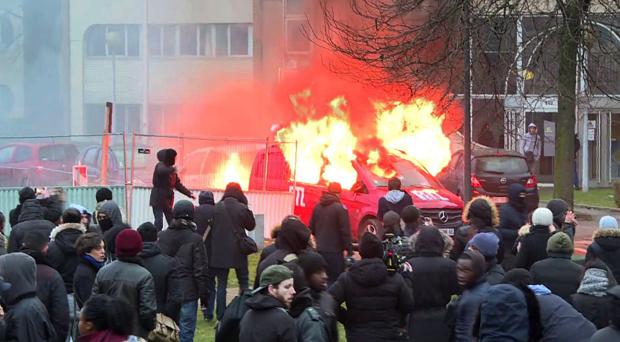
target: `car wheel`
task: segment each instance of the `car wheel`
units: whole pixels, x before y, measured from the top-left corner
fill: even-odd
[[[381,222],[378,219],[374,218],[368,218],[364,220],[363,220],[358,229],[358,243],[361,242],[361,239],[365,232],[369,232],[375,235],[380,238],[383,235],[382,230],[383,230]]]

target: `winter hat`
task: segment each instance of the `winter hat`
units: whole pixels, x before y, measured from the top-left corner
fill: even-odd
[[[342,190],[341,184],[337,182],[330,182],[328,186],[327,191],[330,193],[336,194],[340,194]]]
[[[187,200],[181,200],[174,205],[173,214],[174,218],[177,219],[184,219],[193,220],[194,218],[194,211],[195,209],[193,203]]]
[[[576,292],[578,293],[595,296],[596,297],[604,297],[609,286],[609,280],[606,271],[602,269],[596,268],[590,268],[585,271],[581,284]]]
[[[213,205],[215,204],[214,197],[213,193],[210,191],[201,191],[199,195],[199,205],[209,204]]]
[[[96,195],[96,199],[97,203],[102,202],[107,200],[111,200],[113,199],[113,195],[112,191],[108,188],[104,187],[97,190]]]
[[[557,232],[549,238],[547,242],[547,246],[546,250],[549,255],[554,254],[568,255],[572,255],[573,251],[573,245],[570,238],[566,233],[562,232]]]
[[[383,258],[383,246],[381,241],[373,234],[367,231],[362,237],[360,244],[359,249],[360,254],[363,259],[374,258]]]
[[[115,242],[115,254],[119,257],[134,257],[138,255],[143,249],[143,242],[142,238],[138,232],[132,229],[123,229],[117,236]]]
[[[295,219],[287,219],[289,220],[284,220],[278,233],[277,242],[278,249],[284,250],[288,252],[298,254],[309,247],[308,246],[310,240],[311,232],[305,224],[299,220]]]
[[[315,252],[310,251],[300,255],[297,261],[298,265],[302,268],[305,274],[306,278],[307,278],[311,275],[316,273],[322,270],[327,270],[327,264],[324,258],[319,254]]]
[[[532,221],[533,225],[548,226],[549,226],[554,223],[553,222],[553,215],[551,211],[549,209],[545,208],[538,208],[533,212],[532,217]]]
[[[606,230],[614,229],[618,229],[618,223],[616,219],[614,217],[610,216],[604,216],[600,219],[599,224],[599,229]]]
[[[495,234],[491,232],[485,233],[478,233],[468,242],[467,247],[473,247],[478,251],[486,258],[493,258],[497,256],[499,245],[499,238]]]
[[[156,242],[157,240],[158,235],[158,231],[154,224],[150,222],[145,222],[139,226],[137,230],[141,237],[144,242]]]
[[[422,227],[416,235],[414,246],[415,253],[420,256],[441,256],[443,252],[445,244],[440,232],[437,228],[433,227],[426,227]]]
[[[268,267],[261,273],[259,286],[262,288],[265,288],[270,285],[276,285],[280,283],[285,280],[293,278],[293,271],[287,267],[282,265],[272,265]]]
[[[420,212],[416,206],[412,205],[408,205],[402,210],[401,215],[402,220],[406,223],[412,223],[418,220],[420,216]]]
[[[504,276],[502,283],[506,284],[523,285],[529,285],[533,284],[533,280],[530,273],[527,269],[520,268],[516,268],[507,272]]]
[[[384,214],[383,219],[383,225],[386,226],[391,226],[400,225],[400,216],[395,212],[391,210]]]
[[[566,214],[569,209],[568,204],[564,200],[560,199],[553,199],[547,203],[547,208],[552,212],[553,216],[553,220],[557,225],[561,225],[565,220]]]
[[[27,200],[30,199],[35,199],[36,197],[35,190],[29,187],[25,187],[18,191],[19,199],[19,203],[22,204]]]
[[[488,201],[484,198],[476,198],[470,202],[467,214],[467,220],[470,222],[472,218],[477,218],[483,221],[487,226],[493,226],[493,210],[490,205]]]
[[[477,251],[473,250],[465,250],[458,259],[468,259],[472,261],[472,269],[475,275],[476,279],[484,275],[486,267],[486,263],[482,254]]]

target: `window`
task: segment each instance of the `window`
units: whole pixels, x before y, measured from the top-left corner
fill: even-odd
[[[141,131],[141,104],[120,104],[116,106],[115,113],[115,117],[113,120],[113,131],[118,133],[123,132]]]
[[[231,24],[230,27],[230,55],[241,56],[245,56],[249,55],[249,24]]]
[[[15,150],[15,146],[10,146],[0,149],[0,163],[9,163],[12,159],[13,153]]]
[[[16,149],[16,151],[14,161],[15,162],[22,162],[30,160],[32,157],[32,149],[29,147],[21,146]]]
[[[183,55],[193,55],[193,56],[197,55],[198,41],[198,30],[197,25],[181,25],[179,29],[180,31],[180,54]]]
[[[476,172],[500,174],[513,174],[528,173],[528,167],[525,159],[520,157],[498,156],[494,156],[492,157],[482,157],[476,158],[475,168]]]
[[[86,55],[90,57],[121,56],[130,56],[132,57],[140,55],[140,30],[139,25],[133,25],[115,24],[113,25],[94,25],[88,28],[85,34]]]
[[[216,56],[228,56],[228,25],[224,24],[216,24],[215,27],[216,46],[215,53]]]
[[[99,148],[97,147],[92,147],[87,150],[82,161],[82,164],[90,166],[97,166],[96,161],[98,160],[98,156]]]
[[[63,161],[67,161],[69,157],[63,145],[50,145],[48,146],[44,146],[40,148],[39,153],[39,159],[42,161],[57,161],[61,162]]]
[[[287,0],[286,3],[286,14],[289,15],[304,15],[305,11],[304,2],[304,0]]]
[[[214,56],[214,50],[215,43],[214,45],[213,25],[199,25],[199,54],[202,56],[210,56],[208,57]]]
[[[163,28],[162,40],[163,56],[173,56],[176,54],[177,36],[177,26],[173,25],[164,25]]]
[[[148,34],[149,54],[153,56],[157,56],[161,55],[162,43],[161,39],[162,35],[162,27],[160,26],[151,25],[149,28]]]
[[[304,34],[303,28],[306,23],[306,19],[287,19],[286,24],[286,48],[289,53],[309,53],[311,49],[311,42]]]

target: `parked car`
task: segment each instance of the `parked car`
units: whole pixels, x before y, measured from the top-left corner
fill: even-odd
[[[463,206],[462,200],[447,190],[428,173],[410,162],[392,155],[390,161],[402,181],[402,189],[411,195],[415,206],[421,210],[423,216],[430,217],[439,228],[452,235],[455,229],[462,225],[461,217]],[[291,170],[280,148],[272,145],[267,152],[263,149],[258,152],[252,166],[249,186],[249,190],[294,191],[295,197],[294,214],[298,215],[304,223],[308,224],[314,207],[318,204],[322,194],[326,189],[326,184],[310,184],[291,181]],[[387,192],[387,179],[375,175],[367,167],[355,161],[351,164],[357,172],[357,182],[349,189],[343,189],[341,196],[342,203],[348,208],[353,240],[358,242],[365,231],[380,232],[381,225],[377,217],[378,202]]]
[[[508,201],[507,197],[508,187],[514,183],[521,183],[527,190],[526,202],[531,212],[538,206],[539,199],[537,178],[530,170],[524,157],[517,152],[501,149],[477,148],[472,151],[472,171],[471,176],[472,196],[478,196],[483,195],[491,198],[498,205]],[[449,164],[437,177],[444,187],[458,196],[462,196],[463,176],[463,150],[454,153]]]
[[[70,185],[72,178],[72,167],[78,154],[78,149],[74,144],[62,143],[42,143],[38,144],[30,143],[14,143],[0,147],[0,186],[10,186],[14,187],[31,186],[39,186]]]
[[[102,148],[98,145],[92,145],[83,149],[79,154],[74,164],[80,164],[88,166],[88,184],[100,184],[101,179]],[[108,159],[108,185],[122,185],[124,182],[124,171],[115,153],[109,148]]]

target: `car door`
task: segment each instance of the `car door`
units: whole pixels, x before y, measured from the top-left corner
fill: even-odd
[[[5,186],[13,186],[17,184],[18,179],[15,175],[16,170],[12,164],[14,154],[17,147],[13,145],[11,145],[0,148],[0,185]]]

